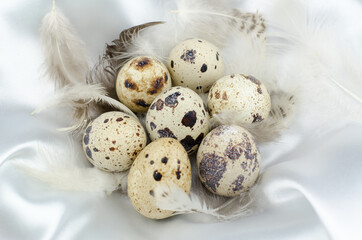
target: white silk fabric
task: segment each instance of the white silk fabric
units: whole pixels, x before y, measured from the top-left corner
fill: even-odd
[[[362,123],[352,123],[321,134],[315,134],[315,121],[308,121],[300,116],[277,142],[263,145],[261,149],[263,160],[263,173],[260,185],[260,201],[265,202],[263,209],[251,216],[225,222],[209,222],[205,216],[196,214],[182,215],[159,221],[150,220],[143,217],[134,210],[126,196],[118,192],[103,197],[82,192],[57,190],[27,175],[14,165],[15,161],[39,161],[39,145],[54,146],[66,152],[67,137],[55,129],[69,125],[70,117],[66,109],[52,110],[35,116],[29,115],[37,106],[53,95],[53,85],[41,77],[43,60],[38,31],[42,18],[51,8],[51,1],[39,0],[16,0],[0,2],[0,189],[0,239],[222,239],[362,239]],[[95,61],[102,52],[105,44],[116,38],[122,29],[149,21],[162,20],[165,1],[126,0],[82,1],[57,1],[57,6],[69,19],[85,43]],[[335,1],[320,1],[335,5],[335,12],[346,17],[346,26],[351,18],[362,19],[362,1],[343,1],[342,5]],[[355,51],[362,53],[361,35],[362,28],[348,28],[335,29],[351,37],[351,44]],[[244,7],[251,12],[258,9],[269,10],[265,7],[266,1],[245,1],[235,7]]]

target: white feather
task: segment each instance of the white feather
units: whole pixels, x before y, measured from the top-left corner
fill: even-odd
[[[199,213],[209,215],[218,219],[219,220],[229,220],[238,217],[251,215],[257,209],[253,205],[254,201],[253,197],[253,193],[249,192],[244,193],[239,196],[232,198],[225,198],[219,205],[210,204],[210,200],[198,194],[193,189],[189,194],[176,186],[159,185],[155,189],[155,193],[156,205],[161,209],[166,210],[175,211],[174,215],[180,214]]]
[[[45,15],[42,22],[41,31],[41,40],[45,56],[45,62],[44,64],[47,76],[55,82],[56,87],[62,87],[69,84],[84,83],[86,82],[86,78],[89,70],[88,56],[83,43],[76,34],[68,19],[60,12],[56,10],[54,4],[52,11]]]
[[[274,6],[275,12],[270,13],[268,22],[275,27],[270,30],[270,36],[274,38],[270,43],[270,47],[274,49],[274,60],[280,66],[278,80],[280,84],[293,86],[299,93],[300,109],[299,113],[302,119],[315,119],[314,125],[318,130],[329,129],[353,122],[362,122],[362,66],[356,55],[349,51],[343,38],[334,30],[335,19],[329,17],[328,11],[312,11],[295,0],[286,2],[280,1]]]
[[[55,189],[73,191],[81,191],[88,192],[99,195],[109,194],[120,188],[125,188],[125,180],[128,172],[116,173],[110,173],[104,172],[92,166],[85,158],[85,156],[82,150],[78,148],[74,148],[74,143],[70,140],[65,152],[59,153],[58,149],[44,145],[39,145],[38,150],[39,155],[37,161],[32,162],[20,161],[14,161],[14,164],[24,171],[27,174],[48,184]]]
[[[124,105],[118,101],[107,96],[103,86],[96,84],[89,84],[83,85],[77,84],[71,86],[65,87],[55,94],[53,98],[48,100],[46,103],[34,110],[32,114],[36,114],[48,108],[53,107],[69,107],[73,110],[76,123],[72,126],[68,128],[61,129],[59,130],[68,131],[82,128],[89,120],[98,116],[90,116],[91,112],[89,110],[90,107],[94,107],[94,103],[104,103],[109,105],[134,117],[137,119],[137,116],[129,109]],[[93,113],[97,114],[97,111],[93,111]]]

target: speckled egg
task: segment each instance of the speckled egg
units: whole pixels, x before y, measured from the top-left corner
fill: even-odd
[[[134,58],[129,61],[121,68],[116,81],[116,90],[119,100],[133,111],[136,112],[146,112],[149,106],[158,94],[167,89],[171,89],[171,82],[170,75],[165,65],[158,60],[157,59],[145,56],[144,56]]]
[[[237,195],[248,190],[256,181],[258,177],[260,169],[260,154],[253,138],[251,134],[243,128],[239,126],[234,126],[222,125],[212,130],[204,139],[201,144],[197,153],[197,165],[200,180],[208,190],[218,195],[230,197]]]
[[[83,139],[83,148],[89,161],[99,169],[110,172],[119,172],[129,169],[133,161],[141,150],[146,146],[147,142],[146,132],[138,120],[122,112],[113,111],[104,113],[89,124],[86,129]]]
[[[192,175],[191,174],[191,165],[187,154],[182,145],[177,140],[170,138],[161,138],[151,143],[141,152],[132,165],[128,176],[127,189],[129,198],[132,204],[139,213],[149,218],[158,219],[166,218],[171,216],[173,212],[159,209],[156,205],[155,192],[156,187],[161,185],[171,187],[177,187],[188,193],[190,192]]]
[[[268,92],[264,84],[252,76],[247,76],[240,74],[232,74],[219,79],[212,87],[208,95],[208,107],[211,114],[219,113],[223,111],[234,111],[238,113],[238,118],[244,123],[256,123],[262,121],[268,117],[271,107],[271,100]]]
[[[209,42],[201,39],[190,39],[180,43],[173,48],[169,56],[168,67],[172,77],[173,84],[189,88],[197,92],[206,92],[209,90],[213,83],[224,75],[224,64],[223,59],[218,48]]]
[[[146,116],[146,127],[151,139],[153,140],[164,137],[170,137],[178,140],[184,147],[189,154],[195,151],[205,135],[209,132],[209,115],[200,96],[190,89],[182,87],[173,87],[156,98],[149,109]]]

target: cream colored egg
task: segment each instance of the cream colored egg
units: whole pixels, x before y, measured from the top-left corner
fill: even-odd
[[[209,115],[200,96],[190,89],[182,87],[173,87],[156,98],[149,109],[146,116],[146,127],[151,139],[153,140],[164,137],[170,137],[178,140],[184,147],[189,154],[195,151],[205,135],[209,132]]]
[[[144,56],[134,58],[129,61],[121,68],[116,81],[116,90],[119,100],[133,111],[136,112],[146,112],[149,106],[157,95],[163,91],[171,88],[171,82],[170,75],[165,65],[158,60],[157,59],[145,56]]]
[[[208,190],[218,195],[230,197],[238,195],[253,186],[258,177],[260,169],[260,155],[255,142],[251,134],[242,127],[231,125],[233,126],[222,125],[212,130],[204,139],[201,144],[197,153],[197,165],[200,180]]]
[[[170,217],[173,212],[171,211],[159,209],[156,204],[155,193],[157,186],[177,187],[188,193],[190,192],[192,176],[191,173],[191,165],[187,154],[183,147],[177,140],[170,138],[161,138],[151,143],[141,152],[132,165],[128,176],[127,189],[129,198],[132,204],[137,211],[148,218],[159,219]]]
[[[271,99],[265,85],[255,78],[251,76],[247,76],[240,74],[232,74],[219,79],[212,87],[208,95],[208,107],[211,114],[219,113],[223,111],[232,111],[238,113],[238,119],[245,123],[255,123],[260,122],[268,117],[271,107]]]
[[[119,172],[129,169],[133,161],[141,150],[147,145],[147,139],[145,131],[139,121],[125,113],[113,111],[104,113],[97,118],[88,125],[83,136],[83,148],[89,161],[99,169],[110,172]]]
[[[201,39],[190,39],[180,43],[173,48],[169,56],[168,67],[172,77],[173,84],[189,88],[197,92],[207,92],[215,81],[222,77],[224,74],[224,64],[223,59],[218,48],[209,42]]]

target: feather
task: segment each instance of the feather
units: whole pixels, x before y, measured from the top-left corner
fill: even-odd
[[[89,68],[88,57],[83,43],[76,34],[68,19],[60,12],[56,10],[53,2],[53,10],[44,16],[41,27],[41,41],[45,55],[45,74],[55,82],[55,86],[59,88],[72,84],[81,83],[85,83]]]
[[[113,40],[111,44],[106,46],[105,57],[116,72],[118,72],[121,67],[125,61],[130,58],[126,55],[127,51],[127,48],[131,46],[133,44],[134,40],[139,34],[143,29],[156,25],[164,23],[164,22],[159,21],[157,22],[150,22],[139,25],[123,30],[120,34],[118,39]]]
[[[278,1],[274,7],[275,11],[270,13],[268,22],[275,27],[270,29],[271,40],[268,45],[273,49],[274,61],[280,66],[278,78],[279,83],[283,85],[290,84],[299,91],[298,97],[300,114],[307,122],[311,118],[319,120],[313,125],[320,131],[326,130],[354,122],[362,122],[362,69],[361,64],[356,55],[348,49],[343,38],[343,34],[336,33],[334,27],[336,23],[335,16],[319,12],[304,7],[296,1]]]
[[[225,198],[223,202],[216,206],[209,205],[207,198],[204,198],[192,190],[190,194],[188,194],[184,191],[176,186],[159,185],[155,189],[155,193],[156,205],[161,209],[165,210],[174,211],[174,215],[182,214],[199,213],[205,214],[214,217],[219,220],[230,220],[239,217],[244,216],[248,216],[255,212],[256,208],[253,207],[254,199],[251,197],[254,195],[249,192],[242,193],[241,195],[233,198]]]
[[[137,120],[137,116],[123,104],[116,100],[107,96],[104,88],[98,84],[90,84],[86,85],[75,85],[66,87],[61,90],[51,99],[46,103],[34,110],[32,114],[36,114],[48,108],[56,106],[60,107],[65,106],[71,107],[73,110],[73,117],[76,122],[72,127],[60,129],[60,130],[65,131],[70,131],[78,129],[82,129],[89,121],[98,115],[102,112],[92,111],[97,115],[93,116],[89,115],[92,113],[88,108],[95,107],[92,103],[103,103],[126,113],[136,118]]]
[[[124,189],[127,172],[117,173],[110,173],[99,170],[91,165],[85,158],[81,149],[75,149],[74,146],[77,146],[69,138],[69,143],[64,153],[59,153],[56,148],[43,145],[39,145],[38,148],[39,157],[37,162],[28,162],[21,160],[15,160],[13,163],[27,174],[43,182],[48,184],[55,189],[71,191],[83,191],[98,195],[110,194],[114,191],[121,188]]]

